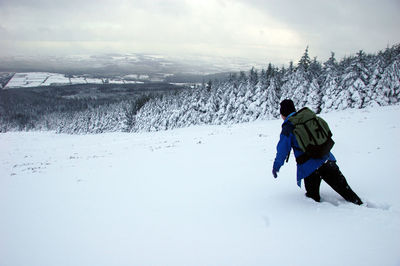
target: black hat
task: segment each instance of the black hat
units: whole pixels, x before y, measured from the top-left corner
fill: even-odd
[[[293,101],[289,99],[284,99],[280,104],[280,114],[286,117],[292,113],[297,111],[296,110]]]

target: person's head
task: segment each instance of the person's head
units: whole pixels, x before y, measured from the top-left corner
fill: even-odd
[[[287,116],[296,111],[293,101],[289,99],[284,99],[280,104],[280,113],[283,120],[284,120],[288,117]]]

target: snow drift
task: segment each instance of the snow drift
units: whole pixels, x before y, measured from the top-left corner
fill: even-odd
[[[322,115],[330,125],[336,142],[333,151],[343,172],[351,186],[368,205],[358,206],[346,202],[323,182],[321,189],[322,203],[316,203],[304,196],[304,190],[297,187],[295,179],[295,161],[293,157],[281,170],[276,181],[270,174],[282,120],[259,121],[228,126],[196,126],[168,131],[140,133],[110,133],[95,135],[71,135],[37,132],[0,133],[0,265],[10,266],[27,265],[33,266],[142,265],[361,265],[399,265],[400,225],[399,163],[400,153],[400,105],[386,107],[339,111]]]

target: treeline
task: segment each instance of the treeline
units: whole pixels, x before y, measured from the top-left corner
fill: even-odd
[[[164,83],[166,84],[149,84],[147,88],[141,84],[124,87],[104,85],[82,85],[28,88],[8,89],[0,90],[0,132],[15,131],[31,131],[36,130],[75,133],[99,133],[120,130],[124,130],[126,122],[127,124],[132,112],[132,107],[140,103],[142,104],[151,98],[161,94],[176,93],[176,91],[182,90],[182,87]]]
[[[189,90],[184,90],[150,96],[143,95],[138,97],[100,104],[94,100],[73,111],[64,110],[43,110],[35,117],[25,117],[16,119],[6,115],[7,111],[0,103],[0,131],[17,130],[51,130],[67,133],[95,133],[115,131],[125,131],[130,132],[163,130],[193,125],[210,124],[225,124],[252,121],[258,119],[271,119],[279,116],[279,103],[282,99],[289,98],[293,99],[297,107],[308,106],[318,113],[351,108],[361,108],[397,104],[400,99],[400,45],[396,45],[374,54],[367,54],[362,51],[338,61],[333,52],[327,61],[322,63],[315,58],[311,58],[307,48],[297,64],[291,62],[288,67],[276,67],[270,63],[266,69],[258,70],[253,68],[247,73],[243,72],[230,74],[228,78],[223,80],[211,80],[199,87]],[[26,105],[14,109],[14,114],[26,114],[30,107],[28,100]],[[46,99],[39,99],[37,105],[46,105]],[[14,105],[21,104],[19,99]],[[60,102],[61,109],[64,103]],[[14,124],[19,120],[19,125]]]
[[[253,68],[247,73],[231,74],[228,80],[209,82],[200,90],[183,92],[176,96],[152,99],[136,114],[136,123],[132,126],[131,131],[144,131],[162,130],[201,124],[222,124],[252,121],[258,119],[271,119],[279,116],[279,102],[284,99],[292,98],[298,108],[308,106],[318,113],[351,108],[363,108],[371,106],[381,106],[399,103],[400,93],[400,44],[374,54],[367,54],[361,50],[354,56],[347,57],[338,62],[333,54],[326,62],[321,63],[315,58],[311,59],[307,48],[296,66],[291,62],[287,68],[283,67],[279,68],[271,64],[267,68],[260,71]]]

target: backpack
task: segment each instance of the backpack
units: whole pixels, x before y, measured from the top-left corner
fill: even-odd
[[[300,147],[304,154],[297,158],[296,159],[297,163],[301,164],[305,162],[311,158],[321,158],[329,153],[335,142],[332,139],[332,134],[328,125],[327,122],[317,115],[307,107],[304,107],[288,119],[294,126],[293,132]]]

